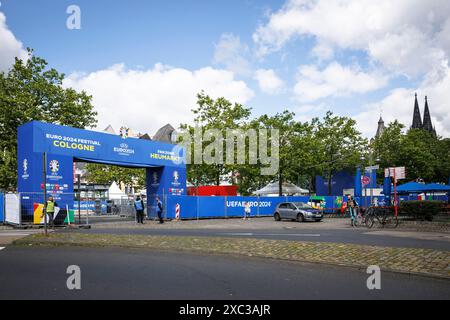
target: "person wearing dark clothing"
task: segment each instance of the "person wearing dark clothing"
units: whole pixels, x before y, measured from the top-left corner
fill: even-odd
[[[351,196],[350,197],[348,201],[348,205],[351,219],[351,227],[356,226],[355,219],[356,221],[357,211],[358,205],[355,199]]]
[[[138,195],[134,203],[134,204],[136,211],[137,223],[139,223],[143,224],[144,216],[144,202]]]
[[[161,224],[164,223],[162,216],[163,210],[163,205],[159,197],[156,197],[157,207],[157,212],[159,220],[160,225]]]

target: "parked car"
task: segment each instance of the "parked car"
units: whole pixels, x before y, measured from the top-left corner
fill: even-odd
[[[305,203],[301,202],[285,202],[277,205],[274,214],[274,220],[279,221],[282,219],[286,219],[297,220],[298,222],[309,221],[315,221],[317,222],[323,220],[323,214],[321,210],[316,209],[309,205]]]

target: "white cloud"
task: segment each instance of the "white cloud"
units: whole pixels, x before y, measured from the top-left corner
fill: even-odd
[[[249,54],[249,50],[248,46],[241,42],[239,37],[229,33],[224,33],[217,44],[215,44],[215,49],[213,61],[215,64],[222,65],[228,70],[232,71],[236,74],[243,75],[247,76],[251,74],[251,69],[250,64],[247,58]]]
[[[449,57],[450,39],[448,31],[450,30],[450,0],[382,0],[378,1],[368,0],[290,0],[278,11],[271,14],[266,24],[260,26],[253,35],[253,40],[257,45],[259,54],[264,55],[280,49],[290,40],[303,36],[313,36],[319,43],[325,43],[343,49],[364,50],[372,60],[380,62],[390,70],[410,76],[414,76],[436,66],[441,66],[440,61]],[[320,47],[315,49],[318,54],[323,53]]]
[[[87,74],[75,73],[69,76],[64,82],[64,86],[86,91],[93,96],[93,104],[98,114],[98,128],[102,130],[110,123],[115,129],[125,125],[130,127],[135,131],[146,132],[152,135],[162,126],[170,122],[175,128],[181,123],[192,123],[191,109],[196,105],[196,94],[202,90],[213,97],[222,96],[234,102],[245,103],[253,96],[252,90],[248,88],[245,82],[235,80],[233,72],[206,67],[193,71],[180,68],[174,68],[156,64],[153,68],[146,70],[136,70],[126,69],[123,64],[118,64],[106,69]]]
[[[362,94],[382,88],[388,83],[388,77],[375,73],[365,73],[355,66],[349,67],[345,67],[334,61],[321,71],[315,65],[306,65],[299,68],[297,78],[297,82],[294,88],[294,92],[298,100],[302,102],[309,102],[328,97],[345,96],[355,93]]]
[[[312,55],[318,58],[319,61],[326,61],[332,59],[334,56],[334,52],[333,47],[329,45],[322,42],[316,45],[312,50]]]
[[[280,93],[284,85],[284,83],[272,69],[258,69],[255,73],[254,77],[258,82],[261,91],[268,94],[275,94]]]
[[[423,117],[424,107],[424,97],[428,95],[428,102],[433,123],[438,134],[445,137],[450,137],[450,70],[447,66],[446,74],[443,78],[436,82],[431,83],[423,82],[419,88],[415,89],[409,89],[401,88],[393,90],[381,101],[364,106],[364,111],[354,117],[357,121],[358,127],[363,134],[368,137],[373,137],[376,130],[376,122],[378,119],[381,111],[386,125],[396,119],[403,123],[407,128],[411,127],[414,103],[414,92],[418,93],[419,104],[422,118]]]
[[[15,57],[25,60],[27,57],[27,53],[23,46],[21,42],[15,38],[14,34],[10,31],[6,23],[6,18],[4,14],[0,11],[0,71],[6,71],[13,65]]]

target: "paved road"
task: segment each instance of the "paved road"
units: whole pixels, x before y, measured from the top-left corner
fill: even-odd
[[[449,236],[430,236],[430,234],[415,233],[399,231],[381,231],[379,230],[369,231],[365,228],[349,229],[319,229],[315,228],[310,230],[304,228],[300,229],[238,229],[169,229],[162,226],[158,228],[123,228],[118,227],[112,228],[95,228],[94,225],[92,229],[84,230],[76,230],[76,232],[97,233],[122,234],[159,235],[186,236],[238,237],[260,238],[269,239],[304,241],[312,241],[346,243],[398,247],[427,248],[441,250],[450,250],[450,240]],[[70,230],[63,230],[59,232],[74,232]]]
[[[0,299],[182,299],[375,299],[450,299],[450,281],[382,272],[381,290],[368,290],[366,286],[367,275],[364,270],[349,268],[240,257],[162,252],[147,250],[98,248],[29,248],[10,246],[0,251]],[[66,288],[67,267],[74,264],[81,268],[81,291],[71,291]]]

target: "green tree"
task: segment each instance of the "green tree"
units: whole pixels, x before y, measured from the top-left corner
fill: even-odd
[[[0,143],[0,188],[8,189],[15,188],[17,181],[17,127],[25,123],[34,120],[83,128],[96,125],[96,114],[91,103],[91,97],[84,92],[77,92],[70,88],[63,88],[62,83],[65,76],[52,68],[48,68],[45,60],[34,55],[32,50],[28,48],[28,59],[23,61],[16,58],[15,63],[9,71],[0,73],[0,134],[1,138]]]
[[[234,104],[222,97],[214,99],[202,92],[197,95],[197,106],[192,111],[195,117],[194,120],[196,124],[202,131],[202,137],[206,130],[214,129],[219,131],[224,139],[225,138],[227,129],[234,129],[243,128],[250,114],[250,109],[245,107],[241,104],[235,103]],[[227,165],[225,157],[226,153],[224,140],[218,141],[222,147],[221,154],[217,154],[219,161],[212,164],[196,164],[192,163],[187,165],[187,171],[190,182],[195,185],[206,184],[211,184],[220,185],[220,177],[231,172],[236,168],[232,165]],[[180,128],[190,134],[193,142],[195,140],[194,131],[195,127],[187,124],[181,124]],[[210,141],[203,141],[202,151],[210,145],[216,143],[215,138]],[[194,144],[191,144],[191,153],[194,154]],[[216,151],[213,151],[212,156],[216,156]]]
[[[297,160],[294,154],[296,153],[295,146],[293,143],[294,138],[298,136],[298,134],[301,130],[301,124],[293,119],[295,114],[286,110],[281,113],[278,113],[273,116],[264,115],[254,120],[255,126],[259,127],[259,129],[275,129],[279,130],[279,167],[277,177],[279,183],[278,188],[279,195],[282,196],[282,186],[283,182],[287,181],[286,177],[292,176],[293,169]]]
[[[377,137],[374,141],[372,145],[375,155],[379,158],[380,162],[380,167],[383,168],[393,167],[402,165],[400,162],[399,151],[402,146],[402,142],[404,125],[395,120],[394,122],[389,123],[388,127],[384,130],[381,136]]]
[[[327,177],[328,185],[328,194],[331,194],[332,183],[331,182],[333,174],[345,169],[353,171],[357,166],[361,164],[361,156],[368,151],[368,141],[362,137],[360,132],[356,128],[356,121],[348,117],[334,116],[332,112],[328,111],[322,120],[316,118],[311,121],[314,127],[316,139],[318,146],[315,150],[315,155],[317,163],[316,168],[321,175]]]
[[[450,157],[450,139],[445,139],[420,129],[411,129],[403,133],[404,126],[397,121],[390,123],[382,135],[375,140],[373,144],[374,149],[377,156],[380,160],[380,166],[383,168],[403,166],[406,168],[406,177],[405,181],[409,181],[418,179],[422,179],[428,182],[438,182],[447,183],[450,175],[450,165],[448,160]]]
[[[397,150],[398,156],[398,163],[406,167],[406,180],[412,180],[419,178],[423,179],[426,181],[430,182],[434,180],[436,176],[436,170],[439,164],[437,155],[435,151],[438,141],[434,136],[425,130],[417,129],[411,129],[406,134],[401,137],[401,146],[399,150]]]

